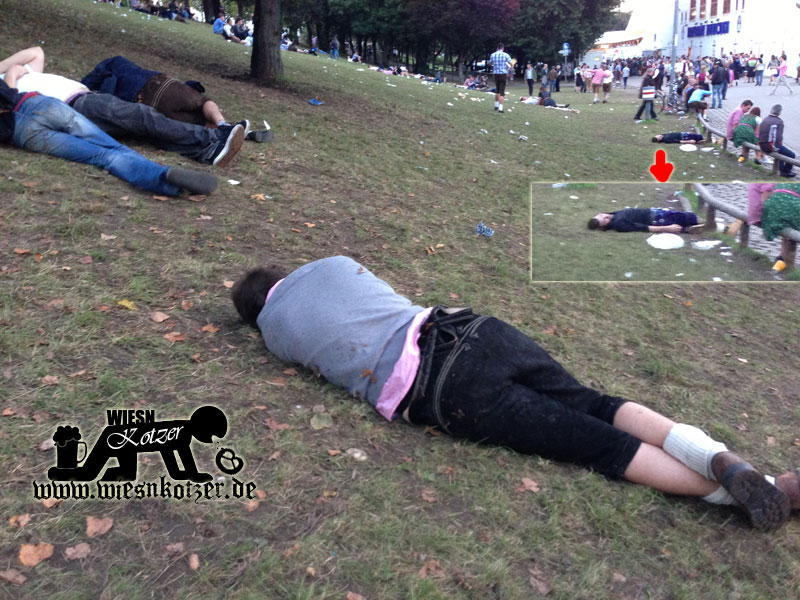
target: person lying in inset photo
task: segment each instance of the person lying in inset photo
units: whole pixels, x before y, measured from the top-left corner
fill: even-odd
[[[676,233],[699,233],[706,226],[699,222],[696,213],[679,211],[663,208],[627,208],[610,213],[599,213],[589,220],[588,229],[593,230],[627,232]]]

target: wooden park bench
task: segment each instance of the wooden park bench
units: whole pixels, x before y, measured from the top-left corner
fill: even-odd
[[[726,138],[726,132],[718,130],[714,127],[698,113],[696,116],[699,125],[706,130],[706,142],[712,143],[712,135],[719,137],[722,141],[722,151],[728,151],[728,143],[733,143]],[[779,169],[779,161],[787,162],[795,166],[800,167],[800,159],[796,158],[792,159],[776,152],[766,153],[763,154],[770,156],[773,160],[772,175],[778,175]],[[758,145],[747,142],[742,142],[743,150],[742,154],[747,161],[749,150],[761,151]]]
[[[714,197],[703,184],[687,184],[687,191],[695,190],[698,196],[698,212],[705,207],[706,211],[705,230],[716,230],[716,210],[720,211],[744,222],[739,231],[739,244],[744,247],[748,247],[750,234],[750,227],[747,222],[747,211],[731,205]],[[800,240],[800,231],[785,227],[781,232],[781,236],[789,240],[789,247],[788,256],[782,256],[788,270],[793,269],[795,264],[797,245]]]

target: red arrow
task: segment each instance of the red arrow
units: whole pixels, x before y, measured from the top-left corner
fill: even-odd
[[[662,182],[666,182],[670,177],[674,168],[674,164],[666,162],[666,155],[664,150],[657,150],[655,156],[655,163],[648,168],[657,181]]]

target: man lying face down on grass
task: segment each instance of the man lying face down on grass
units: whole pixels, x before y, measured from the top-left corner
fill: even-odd
[[[689,212],[684,212],[661,208],[628,208],[610,213],[599,213],[588,221],[588,230],[612,230],[620,232],[682,233],[697,233],[703,230],[704,224],[699,223],[696,214]]]
[[[288,274],[280,267],[260,268],[246,273],[232,288],[233,303],[244,320],[261,331],[267,348],[282,360],[302,364],[372,405],[389,421],[400,415],[412,424],[437,427],[454,436],[508,447],[517,451],[581,465],[613,479],[622,478],[669,493],[700,497],[710,503],[738,505],[758,530],[774,530],[789,517],[791,508],[800,508],[800,486],[796,472],[788,472],[777,479],[766,477],[696,427],[677,423],[641,405],[582,386],[544,350],[514,327],[493,317],[476,315],[469,309],[415,306],[361,265],[347,257],[337,256],[311,262]]]

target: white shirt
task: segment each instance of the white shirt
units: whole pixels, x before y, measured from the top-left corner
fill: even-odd
[[[58,75],[41,73],[35,71],[28,65],[24,65],[28,73],[17,79],[16,87],[20,93],[37,92],[43,95],[56,98],[62,101],[66,101],[76,94],[82,92],[89,92],[88,88],[79,82]]]

